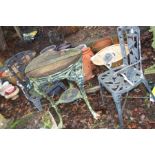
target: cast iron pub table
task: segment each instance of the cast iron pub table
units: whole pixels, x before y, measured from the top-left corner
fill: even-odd
[[[59,123],[58,127],[63,129],[63,122],[62,117],[57,106],[62,103],[71,103],[79,99],[83,99],[87,105],[91,113],[95,119],[98,119],[99,115],[93,110],[88,100],[84,87],[84,80],[82,62],[82,54],[81,50],[74,48],[70,48],[70,49],[59,51],[50,50],[43,53],[38,56],[31,61],[28,65],[25,70],[26,75],[29,79],[31,84],[32,84],[34,91],[35,91],[43,97],[47,99],[49,102],[51,107],[53,107],[57,114],[59,118]],[[46,93],[45,88],[44,86],[48,84],[52,85],[54,82],[63,80],[66,79],[69,85],[68,89],[63,92],[60,96],[58,100],[56,100],[51,96],[50,96]]]

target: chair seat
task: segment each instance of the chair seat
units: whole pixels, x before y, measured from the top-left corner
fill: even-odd
[[[123,71],[120,72],[122,73],[116,74],[115,70],[116,71],[118,71],[118,68],[115,68],[112,72],[112,70],[105,71],[107,72],[101,73],[98,77],[98,79],[101,85],[102,86],[106,88],[110,93],[117,93],[122,94],[127,92],[138,86],[142,81],[141,72],[138,70],[134,68],[127,69]],[[121,74],[123,74],[128,77],[129,82],[126,80],[125,79],[123,75]]]

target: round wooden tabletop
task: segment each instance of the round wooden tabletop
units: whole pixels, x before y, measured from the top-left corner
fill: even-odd
[[[73,48],[70,48],[70,49],[62,51],[48,51],[41,54],[32,60],[27,66],[25,70],[26,75],[29,77],[35,78],[40,77],[49,76],[47,75],[53,74],[62,70],[66,68],[77,61],[81,56],[81,50]]]

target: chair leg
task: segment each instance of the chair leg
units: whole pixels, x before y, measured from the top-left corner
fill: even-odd
[[[100,84],[102,83],[99,83],[100,89],[100,94],[102,101],[103,104],[105,104],[105,99],[104,101],[103,93],[104,87]]]
[[[38,110],[41,111],[43,110],[42,107],[41,103],[40,98],[37,97],[35,98],[30,97],[29,99]]]
[[[80,90],[82,96],[84,100],[88,107],[88,108],[95,119],[97,119],[101,116],[95,112],[92,108],[88,100],[87,96],[83,87],[81,87]]]
[[[123,122],[122,112],[121,101],[121,95],[119,94],[113,94],[112,97],[113,95],[113,99],[115,103],[118,114],[119,121],[120,127],[121,128],[123,128],[124,127]]]
[[[152,92],[148,83],[146,79],[145,80],[144,78],[143,83],[148,91],[151,95],[155,102],[155,97]]]

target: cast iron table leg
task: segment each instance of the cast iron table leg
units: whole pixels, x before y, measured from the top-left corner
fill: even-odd
[[[89,109],[94,118],[97,119],[101,116],[95,112],[92,108],[88,100],[87,96],[83,87],[80,87],[80,91],[82,96],[83,96],[83,98]]]

